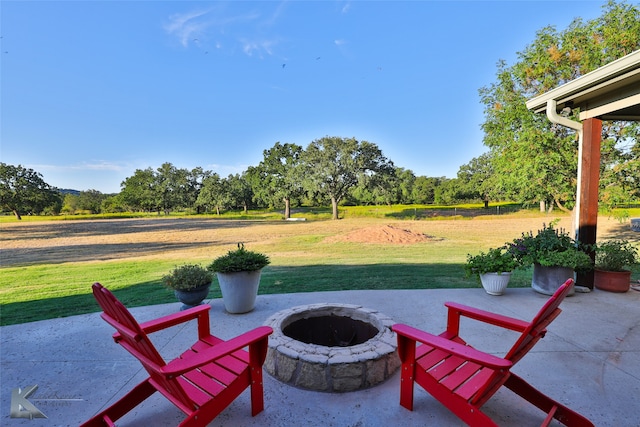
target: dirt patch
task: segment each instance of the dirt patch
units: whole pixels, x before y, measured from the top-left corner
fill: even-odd
[[[422,233],[417,233],[410,230],[396,227],[388,225],[377,226],[358,229],[342,235],[333,236],[324,240],[328,242],[347,242],[370,243],[410,244],[418,243],[433,240],[442,240]]]
[[[302,237],[313,240],[319,238],[324,242],[349,242],[397,245],[408,245],[426,242],[433,243],[443,240],[452,245],[460,244],[480,248],[497,247],[530,230],[537,231],[553,217],[504,217],[487,219],[424,221],[397,221],[390,225],[388,221],[362,218],[333,221],[243,221],[206,218],[175,218],[12,222],[2,223],[0,227],[0,268],[45,263],[91,262],[115,260],[147,260],[151,259],[208,260],[235,248],[238,242],[243,242],[252,249],[266,252],[275,257],[287,258],[310,255],[304,250],[281,250],[281,242],[287,247]],[[598,220],[598,239],[624,238],[637,243],[638,233],[632,232],[628,223],[621,224],[613,219],[603,217]],[[565,216],[558,226],[571,229],[571,219]]]

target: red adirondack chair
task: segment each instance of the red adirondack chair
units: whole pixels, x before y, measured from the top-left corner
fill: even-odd
[[[469,426],[497,426],[494,421],[479,409],[494,395],[501,386],[505,386],[546,413],[542,426],[547,426],[554,418],[567,426],[589,427],[593,425],[588,419],[543,394],[511,371],[512,366],[522,358],[546,334],[546,328],[561,312],[559,305],[568,293],[573,280],[566,281],[544,305],[530,323],[451,302],[444,303],[448,307],[447,330],[437,336],[400,323],[392,326],[398,337],[398,351],[402,364],[400,390],[400,405],[413,411],[413,400],[414,382],[423,388]],[[468,345],[459,335],[460,320],[462,316],[522,333],[504,358],[482,352]]]
[[[93,286],[93,294],[103,310],[102,318],[118,331],[113,335],[114,340],[140,361],[149,374],[148,378],[139,384],[114,404],[86,422],[82,426],[114,426],[115,422],[157,391],[185,413],[187,417],[179,426],[205,426],[221,412],[248,387],[251,386],[251,403],[253,416],[262,411],[264,406],[263,394],[262,369],[268,346],[268,337],[272,332],[271,327],[261,326],[225,342],[210,334],[208,305],[203,305],[158,319],[139,324],[122,303],[108,290],[97,282]],[[177,358],[166,364],[148,337],[148,334],[180,324],[197,318],[198,341]],[[244,348],[249,347],[248,353]]]

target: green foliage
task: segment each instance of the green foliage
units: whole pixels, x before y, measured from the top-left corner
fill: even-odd
[[[359,141],[353,138],[325,137],[311,142],[303,154],[301,159],[305,164],[304,185],[308,192],[314,194],[314,198],[325,198],[331,201],[333,212],[333,219],[338,219],[338,204],[358,183],[377,174],[393,174],[393,163],[386,158],[375,144],[365,141]]]
[[[62,209],[62,212],[66,214],[77,214],[83,212],[94,214],[97,214],[101,212],[103,203],[109,196],[96,190],[88,190],[86,191],[80,191],[78,195],[69,193],[64,195],[64,201]]]
[[[126,179],[121,185],[121,201],[132,209],[137,210],[163,212],[166,216],[174,209],[189,207],[194,205],[201,185],[200,180],[208,175],[199,167],[191,170],[177,168],[167,161],[155,171],[151,168],[135,171],[134,175]]]
[[[226,180],[228,184],[228,188],[230,195],[231,206],[237,208],[241,208],[245,214],[247,213],[252,201],[253,195],[253,191],[250,184],[246,178],[246,173],[242,175],[238,174],[228,176]]]
[[[62,205],[62,197],[57,191],[43,180],[41,174],[31,169],[25,168],[20,165],[15,166],[4,163],[0,163],[0,210],[12,212],[17,219],[21,219],[23,214],[28,213],[39,214],[46,210],[51,213],[59,213]]]
[[[291,201],[302,197],[304,193],[302,182],[303,175],[301,157],[303,149],[300,145],[277,142],[272,148],[263,152],[264,158],[257,167],[248,168],[247,174],[256,198],[262,201],[265,206],[276,207],[285,206],[284,218],[290,218]]]
[[[554,226],[556,222],[552,221],[549,225],[539,230],[534,236],[533,232],[523,233],[521,237],[514,240],[509,246],[509,250],[523,265],[538,264],[544,266],[555,266],[571,268],[575,270],[588,270],[592,268],[591,258],[582,248],[580,243],[576,241],[567,233],[562,229],[555,229]]]
[[[215,259],[208,267],[208,269],[214,272],[227,273],[245,271],[256,271],[261,269],[270,264],[269,258],[265,255],[261,253],[246,250],[243,243],[238,243],[238,246],[236,250],[230,251],[226,254]]]
[[[460,191],[462,196],[457,199],[474,200],[482,200],[488,203],[491,199],[496,200],[500,200],[503,196],[500,192],[496,180],[492,165],[492,153],[486,153],[473,159],[468,163],[461,166],[457,174],[460,185]]]
[[[616,220],[621,224],[626,222],[629,221],[630,215],[628,210],[624,209],[622,210],[618,210],[613,212],[613,215]]]
[[[629,267],[640,262],[638,258],[638,249],[625,240],[611,240],[598,244],[596,248],[595,267],[600,270],[611,271],[624,271],[626,267]]]
[[[640,7],[622,2],[609,1],[603,8],[602,16],[586,22],[576,18],[565,30],[559,31],[552,27],[546,27],[538,31],[535,39],[518,54],[518,60],[511,67],[501,60],[498,65],[496,82],[480,90],[481,100],[485,107],[485,120],[482,126],[485,133],[484,142],[491,150],[495,179],[494,185],[504,191],[505,197],[523,203],[545,202],[549,204],[554,203],[562,209],[575,202],[578,145],[576,135],[563,126],[552,125],[544,115],[531,112],[525,106],[525,100],[546,92],[640,48]],[[603,122],[603,136],[601,194],[604,201],[612,206],[625,194],[637,197],[640,193],[640,125],[627,122]],[[577,109],[570,114],[578,115]]]
[[[472,256],[471,254],[467,254],[467,262],[465,266],[465,270],[468,277],[475,274],[511,272],[520,266],[520,262],[511,251],[507,250],[507,247],[501,247],[499,248],[491,248],[486,253],[481,252],[477,255]]]
[[[197,264],[186,264],[174,268],[170,273],[162,277],[162,284],[168,288],[175,290],[189,290],[203,286],[211,283],[213,279],[213,273]]]
[[[214,173],[206,177],[203,181],[202,187],[196,200],[196,206],[203,207],[207,209],[215,208],[217,215],[220,215],[222,210],[231,205],[232,201],[231,193],[228,183],[225,179],[221,179],[218,174]]]

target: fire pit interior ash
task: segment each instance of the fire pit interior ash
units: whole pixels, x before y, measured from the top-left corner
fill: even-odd
[[[357,390],[375,385],[385,380],[396,371],[399,366],[397,351],[396,336],[390,329],[393,323],[392,319],[376,311],[355,305],[341,304],[315,304],[296,307],[279,312],[270,317],[265,324],[273,328],[274,332],[270,337],[265,370],[274,377],[288,384],[307,389],[331,392],[341,392]]]
[[[331,347],[344,347],[361,344],[374,337],[380,331],[371,324],[347,317],[332,315],[305,318],[295,321],[285,327],[283,331],[284,335],[307,344],[313,344]]]

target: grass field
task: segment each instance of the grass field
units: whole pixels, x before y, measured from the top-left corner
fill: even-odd
[[[344,219],[337,221],[324,219],[325,212],[305,212],[306,221],[283,221],[272,215],[248,215],[242,220],[195,216],[182,216],[56,221],[33,218],[18,222],[3,218],[0,233],[2,252],[0,275],[0,324],[6,325],[97,311],[98,307],[90,293],[90,284],[97,280],[112,290],[129,306],[175,302],[172,292],[160,286],[160,278],[174,266],[189,262],[206,264],[243,241],[248,249],[260,251],[270,256],[272,264],[264,269],[260,289],[261,294],[357,289],[419,289],[481,286],[476,278],[464,278],[463,267],[467,254],[501,245],[527,231],[536,230],[555,218],[561,218],[559,226],[570,229],[570,217],[559,215],[544,215],[528,212],[489,216],[456,215],[452,216],[431,215],[434,219],[405,219],[412,208],[388,210],[361,207],[375,212],[343,212]],[[603,216],[599,221],[599,238],[620,237],[638,240],[627,224]],[[510,286],[528,286],[532,272],[525,270],[514,273]],[[388,232],[390,225],[395,232],[421,239],[398,242]],[[219,289],[215,281],[209,298],[220,297]]]

